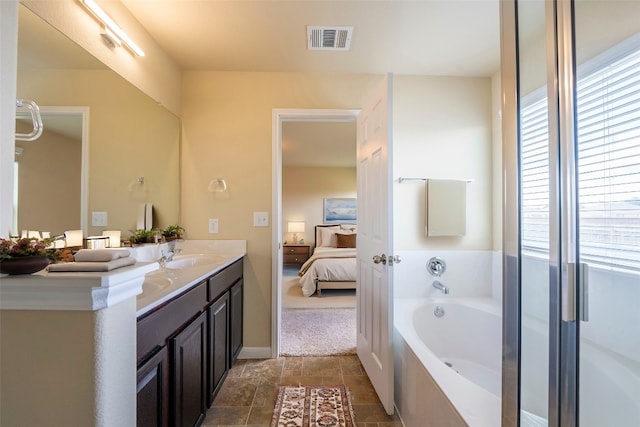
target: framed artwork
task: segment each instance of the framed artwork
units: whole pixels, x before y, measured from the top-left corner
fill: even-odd
[[[355,222],[357,218],[357,209],[356,198],[324,198],[324,223],[341,222],[349,221],[350,222]]]

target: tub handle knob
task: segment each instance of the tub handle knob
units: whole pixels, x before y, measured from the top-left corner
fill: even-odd
[[[383,255],[377,255],[373,256],[373,261],[375,264],[379,264],[381,263],[385,266],[387,262],[387,258],[385,254],[381,254]]]

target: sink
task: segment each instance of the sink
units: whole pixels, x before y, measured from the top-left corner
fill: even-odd
[[[166,276],[162,275],[146,275],[144,281],[142,285],[142,289],[143,293],[148,292],[160,291],[168,287],[172,284],[172,279]]]
[[[164,264],[165,268],[170,269],[182,269],[202,265],[213,264],[221,261],[225,258],[223,256],[215,254],[190,254],[186,255],[180,255],[174,256],[172,260]]]

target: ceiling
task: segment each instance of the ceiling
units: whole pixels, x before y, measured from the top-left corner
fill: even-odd
[[[499,69],[499,0],[376,0],[257,0],[121,0],[128,9],[167,53],[185,70],[340,73],[353,74],[379,74],[432,75],[489,77]],[[296,122],[283,126],[283,166],[355,166],[355,125],[351,123],[328,123]],[[349,52],[307,50],[307,29],[309,25],[354,27]]]
[[[273,71],[296,72],[399,74],[462,76],[490,76],[499,69],[499,0],[493,0],[245,0],[121,0],[124,4],[159,44],[185,70],[249,71]],[[350,51],[344,52],[307,50],[306,29],[307,25],[334,25],[354,27]]]
[[[380,74],[433,75],[489,77],[499,69],[499,0],[187,0],[120,0],[165,51],[185,70],[340,73],[353,74]],[[300,122],[287,124],[283,129],[283,165],[288,166],[340,166],[355,165],[355,128],[353,124]],[[35,17],[20,10],[19,68],[59,68],[97,69],[106,67]],[[348,52],[307,50],[306,31],[307,25],[342,25],[355,27]],[[97,0],[108,12],[110,0]]]

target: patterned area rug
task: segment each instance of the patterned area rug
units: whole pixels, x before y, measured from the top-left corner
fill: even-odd
[[[344,385],[337,386],[280,386],[271,426],[272,427],[355,427],[355,422],[348,391]]]

